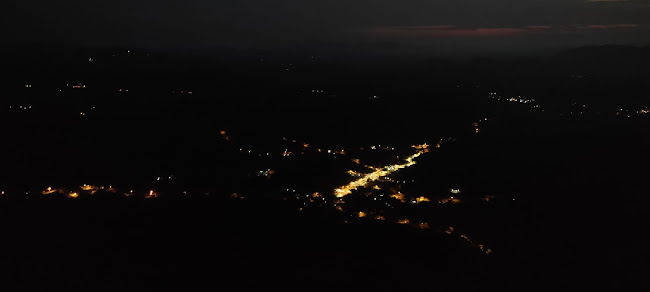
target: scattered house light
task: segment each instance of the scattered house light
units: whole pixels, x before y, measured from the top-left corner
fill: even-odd
[[[424,202],[428,202],[431,201],[427,198],[423,196],[419,196],[421,197],[416,198],[416,202],[419,203]]]
[[[155,198],[159,197],[158,196],[158,195],[154,190],[150,190],[148,194],[146,195],[145,196],[146,199]]]
[[[410,220],[408,219],[399,219],[401,220],[397,220],[396,223],[399,224],[409,224],[410,222]]]

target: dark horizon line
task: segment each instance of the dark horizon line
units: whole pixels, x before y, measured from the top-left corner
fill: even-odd
[[[446,49],[428,50],[394,41],[348,43],[342,42],[328,42],[306,45],[299,45],[282,48],[260,47],[249,47],[222,45],[185,47],[166,47],[119,44],[78,43],[25,40],[20,41],[0,40],[1,51],[9,51],[20,49],[40,50],[50,48],[57,50],[89,50],[124,51],[131,50],[135,52],[144,51],[151,53],[174,54],[186,54],[209,57],[213,57],[217,54],[224,54],[228,57],[247,57],[253,55],[264,57],[280,56],[285,57],[305,56],[322,54],[334,59],[341,58],[367,58],[386,57],[419,59],[423,58],[446,59],[505,58],[536,58],[553,57],[563,52],[589,48],[617,48],[650,49],[650,43],[641,45],[635,44],[620,44],[616,43],[590,44],[578,46],[555,46],[551,48],[536,48],[504,50],[493,49],[478,53],[467,50],[452,50]],[[416,50],[408,51],[409,47]]]

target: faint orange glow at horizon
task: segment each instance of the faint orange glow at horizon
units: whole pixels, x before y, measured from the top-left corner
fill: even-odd
[[[541,29],[511,27],[497,28],[482,27],[476,28],[468,28],[458,27],[451,25],[438,25],[434,26],[398,26],[394,27],[388,26],[376,27],[365,31],[368,33],[374,35],[387,37],[388,36],[426,38],[460,38],[483,37],[494,37],[521,36],[528,33],[537,32]]]

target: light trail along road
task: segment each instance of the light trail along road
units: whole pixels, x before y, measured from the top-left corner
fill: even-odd
[[[409,167],[416,164],[415,159],[424,153],[429,152],[428,145],[426,143],[421,145],[412,145],[417,151],[416,153],[404,159],[405,163],[401,164],[397,164],[386,166],[382,168],[373,168],[373,171],[369,173],[364,175],[360,178],[351,182],[348,184],[335,189],[334,193],[337,198],[342,198],[349,194],[354,190],[355,190],[359,187],[366,187],[371,182],[375,181],[380,178],[388,175],[401,169]]]

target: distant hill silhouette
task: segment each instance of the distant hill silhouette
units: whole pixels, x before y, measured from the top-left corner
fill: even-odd
[[[650,46],[641,47],[620,45],[603,45],[601,46],[587,46],[560,52],[555,57],[555,61],[563,62],[567,64],[585,66],[591,67],[596,66],[601,66],[624,69],[629,69],[628,67],[640,68],[645,67],[644,69],[648,70],[647,65],[650,64]]]

